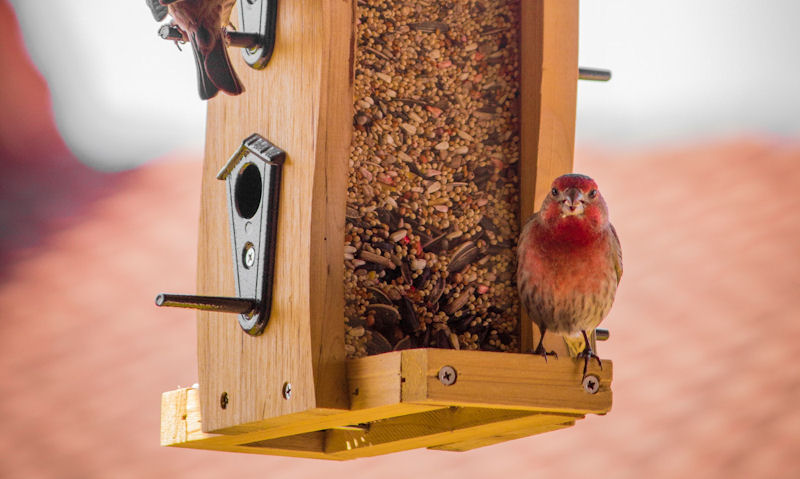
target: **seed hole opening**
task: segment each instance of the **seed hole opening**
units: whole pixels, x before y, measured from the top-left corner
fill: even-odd
[[[247,163],[242,167],[236,180],[234,192],[234,198],[236,209],[239,215],[246,219],[252,218],[258,210],[261,203],[262,193],[262,179],[261,174],[257,166],[252,163]]]

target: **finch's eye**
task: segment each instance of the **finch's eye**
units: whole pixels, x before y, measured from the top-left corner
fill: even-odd
[[[559,191],[555,188],[552,188],[551,193],[552,196],[554,197],[558,196]]]
[[[594,199],[597,195],[598,191],[594,189],[589,192],[588,196],[590,199]]]

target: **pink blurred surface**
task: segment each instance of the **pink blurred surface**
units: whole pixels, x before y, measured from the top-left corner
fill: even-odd
[[[63,146],[52,124],[46,86],[27,60],[8,4],[0,1],[0,154],[7,171],[0,183],[0,477],[325,477],[449,478],[533,476],[566,477],[800,477],[800,373],[795,361],[800,354],[800,173],[800,141],[755,137],[638,151],[578,149],[575,170],[593,176],[601,186],[623,244],[625,272],[615,306],[604,325],[611,330],[611,340],[600,345],[600,356],[615,361],[614,408],[606,417],[590,416],[572,428],[459,454],[422,450],[344,463],[159,448],[159,402],[161,392],[196,382],[195,327],[192,312],[156,309],[152,301],[157,291],[194,291],[200,172],[199,158],[172,158],[124,174],[103,175],[80,165]]]

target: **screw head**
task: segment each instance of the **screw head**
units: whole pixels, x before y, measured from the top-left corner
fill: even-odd
[[[220,407],[225,410],[229,402],[228,394],[227,392],[223,392],[220,397]]]
[[[438,373],[438,377],[441,383],[446,386],[451,386],[456,382],[457,378],[457,372],[452,366],[446,365],[441,368]]]
[[[599,391],[600,385],[600,381],[598,377],[594,375],[588,375],[583,378],[582,384],[584,391],[590,394],[595,394]]]
[[[287,400],[291,398],[292,392],[293,391],[291,383],[287,382],[283,384],[282,392],[283,398]]]
[[[256,254],[254,246],[252,243],[248,242],[244,247],[243,254],[243,263],[246,268],[249,269],[253,267],[255,263],[256,258]]]

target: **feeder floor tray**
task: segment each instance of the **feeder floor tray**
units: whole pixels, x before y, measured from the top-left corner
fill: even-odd
[[[602,361],[602,371],[594,361],[590,363],[586,376],[595,376],[600,383],[595,393],[588,392],[582,381],[583,360],[564,358],[546,360],[538,355],[437,349],[410,349],[350,360],[346,366],[351,410],[317,409],[283,416],[226,430],[224,434],[202,433],[198,389],[184,388],[163,393],[161,411],[161,444],[167,446],[287,456],[343,460],[384,454],[423,447],[442,450],[463,451],[571,426],[586,414],[606,414],[611,408],[612,361]],[[440,371],[452,374],[440,380]]]

